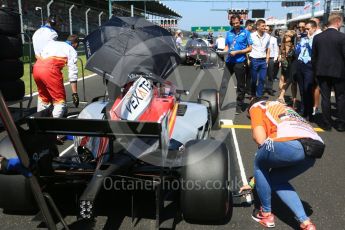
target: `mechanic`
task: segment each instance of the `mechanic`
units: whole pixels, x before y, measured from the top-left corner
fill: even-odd
[[[37,30],[36,31],[33,35],[32,40],[34,50],[36,57],[40,54],[43,49],[48,43],[49,42],[53,40],[57,40],[58,36],[58,35],[55,28],[57,27],[56,15],[50,15],[46,21],[46,24]]]
[[[244,28],[241,28],[241,17],[238,15],[233,15],[230,19],[230,25],[232,26],[232,30],[228,31],[226,37],[226,44],[228,47],[228,55],[226,59],[226,67],[224,70],[222,81],[220,88],[220,106],[223,103],[227,90],[231,76],[234,72],[237,80],[237,96],[236,115],[242,112],[243,103],[245,95],[245,79],[247,62],[246,58],[246,54],[252,50],[252,42],[251,38],[245,30]]]
[[[221,33],[216,40],[215,47],[216,50],[219,51],[224,51],[225,47],[226,47],[225,43],[225,39]]]
[[[63,80],[63,75],[61,71],[67,63],[69,75],[69,80],[71,85],[73,102],[76,108],[79,104],[79,98],[77,92],[77,78],[78,80],[77,54],[76,49],[79,43],[79,39],[77,35],[70,35],[66,42],[56,41],[50,41],[41,52],[36,62],[33,67],[33,76],[38,88],[38,101],[37,110],[38,112],[53,106],[53,117],[60,118],[65,114],[67,108],[66,101],[66,95]]]
[[[221,34],[220,33],[217,39],[216,38],[215,47],[214,45],[215,50],[219,52],[219,51],[221,52],[225,50],[226,49],[225,40],[224,36]],[[219,67],[224,68],[225,61],[224,57],[225,59],[224,55],[219,55],[221,54],[217,53],[220,59],[218,59],[222,62],[219,63]]]
[[[181,50],[183,42],[183,40],[182,42],[183,34],[181,30],[177,30],[176,32],[176,36],[175,39],[176,45],[179,51],[180,50]]]
[[[271,212],[271,192],[275,191],[280,198],[293,212],[300,223],[300,228],[310,230],[316,229],[315,225],[309,219],[306,214],[300,199],[289,181],[297,176],[301,174],[314,165],[315,159],[322,156],[325,146],[322,140],[314,130],[312,126],[296,112],[284,104],[277,101],[266,101],[260,98],[255,98],[251,102],[248,108],[251,120],[253,139],[258,145],[258,149],[255,155],[254,167],[255,187],[261,202],[261,209],[253,213],[252,218],[266,227],[275,227],[274,216]],[[246,184],[241,190],[250,188]]]
[[[209,46],[213,46],[214,40],[213,33],[211,32],[209,32],[207,38],[207,40],[209,44]]]

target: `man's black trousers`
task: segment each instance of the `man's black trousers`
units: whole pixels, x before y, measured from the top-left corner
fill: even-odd
[[[267,76],[265,88],[266,90],[271,91],[273,90],[273,84],[275,69],[275,65],[274,58],[270,58],[268,64],[267,72]]]
[[[336,103],[338,122],[344,124],[345,122],[345,79],[343,78],[337,78],[321,76],[318,76],[318,78],[321,94],[322,99],[321,104],[322,112],[325,124],[330,126],[332,121],[331,116],[331,104],[330,100],[331,96],[331,91],[333,87],[335,91]]]
[[[302,101],[302,106],[301,111],[303,111],[303,116],[311,118],[313,111],[313,97],[314,77],[313,72],[312,65],[309,61],[309,63],[305,63],[300,61],[298,61],[297,74],[297,80],[299,88]]]
[[[224,68],[224,71],[222,81],[220,88],[220,104],[221,106],[223,102],[229,85],[229,81],[233,73],[235,73],[236,78],[237,82],[237,106],[240,107],[244,104],[243,103],[245,96],[245,86],[246,66],[246,60],[245,62],[239,63],[231,63],[227,62],[226,64],[226,68]]]

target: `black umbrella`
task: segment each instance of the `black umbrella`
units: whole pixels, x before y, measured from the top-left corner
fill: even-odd
[[[112,17],[109,21],[104,24],[97,30],[93,32],[84,39],[86,53],[88,60],[85,68],[105,78],[121,87],[128,82],[135,80],[140,76],[146,76],[154,80],[159,81],[166,79],[171,72],[175,69],[180,62],[180,59],[174,38],[167,30],[148,21],[141,17]]]

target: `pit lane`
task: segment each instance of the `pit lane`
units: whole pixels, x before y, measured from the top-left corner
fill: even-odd
[[[345,141],[344,134],[334,132],[320,133],[326,143],[334,143],[328,144],[324,158],[316,164],[314,168],[308,171],[300,177],[293,180],[293,184],[299,193],[306,207],[307,213],[311,215],[314,222],[323,229],[342,229],[345,223],[342,216],[345,211],[343,197],[345,186],[342,177],[345,158],[343,147],[341,140]],[[131,218],[131,197],[129,193],[124,191],[117,191],[113,196],[105,195],[101,197],[99,208],[100,212],[95,223],[78,222],[75,216],[71,216],[72,210],[65,210],[66,220],[72,229],[155,229],[154,195],[152,191],[138,194],[135,198],[136,210],[135,219]],[[244,172],[246,177],[252,175],[253,157],[256,147],[251,138],[250,130],[244,129],[238,129],[234,131],[228,129],[214,130],[212,136],[217,139],[222,139],[229,146],[231,157],[231,171],[232,179],[239,179]],[[231,220],[227,225],[211,226],[191,225],[182,220],[178,211],[177,202],[167,202],[161,218],[161,228],[168,229],[174,228],[180,229],[261,229],[261,227],[250,218],[252,208],[247,206],[245,199],[235,200],[233,215]],[[185,89],[190,91],[189,95],[182,97],[187,100],[196,100],[199,90],[207,88],[219,88],[223,71],[216,68],[212,68],[201,70],[191,66],[180,66],[169,79],[176,84],[178,89]],[[24,214],[20,215],[0,213],[0,229],[37,229],[39,222],[33,221],[33,215]],[[244,113],[235,117],[234,113],[236,96],[233,81],[231,81],[220,115],[220,119],[232,120],[236,124],[246,125],[250,123]],[[291,213],[287,209],[278,199],[274,199],[273,207],[277,217],[276,223],[277,229],[289,229],[297,227]],[[104,87],[100,78],[96,76],[86,79],[87,100],[90,101],[93,97],[104,95]],[[74,201],[61,199],[56,202],[67,206]],[[64,146],[60,146],[60,152],[64,151],[71,145],[69,141]],[[240,169],[238,154],[242,157],[243,173]],[[67,95],[70,95],[70,87],[66,85]],[[171,200],[177,199],[175,195],[171,193]],[[78,94],[82,96],[82,91],[80,86]],[[56,191],[62,194],[69,191]],[[331,198],[337,202],[330,202]],[[235,146],[238,145],[238,153]]]

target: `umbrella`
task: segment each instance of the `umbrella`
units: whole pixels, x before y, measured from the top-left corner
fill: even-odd
[[[142,17],[113,17],[97,30],[93,32],[84,39],[85,48],[87,57],[86,69],[106,78],[108,80],[121,87],[127,83],[133,81],[142,76],[153,79],[155,81],[161,81],[167,78],[171,72],[175,69],[180,62],[179,54],[175,42],[174,37],[165,29],[148,21]]]

